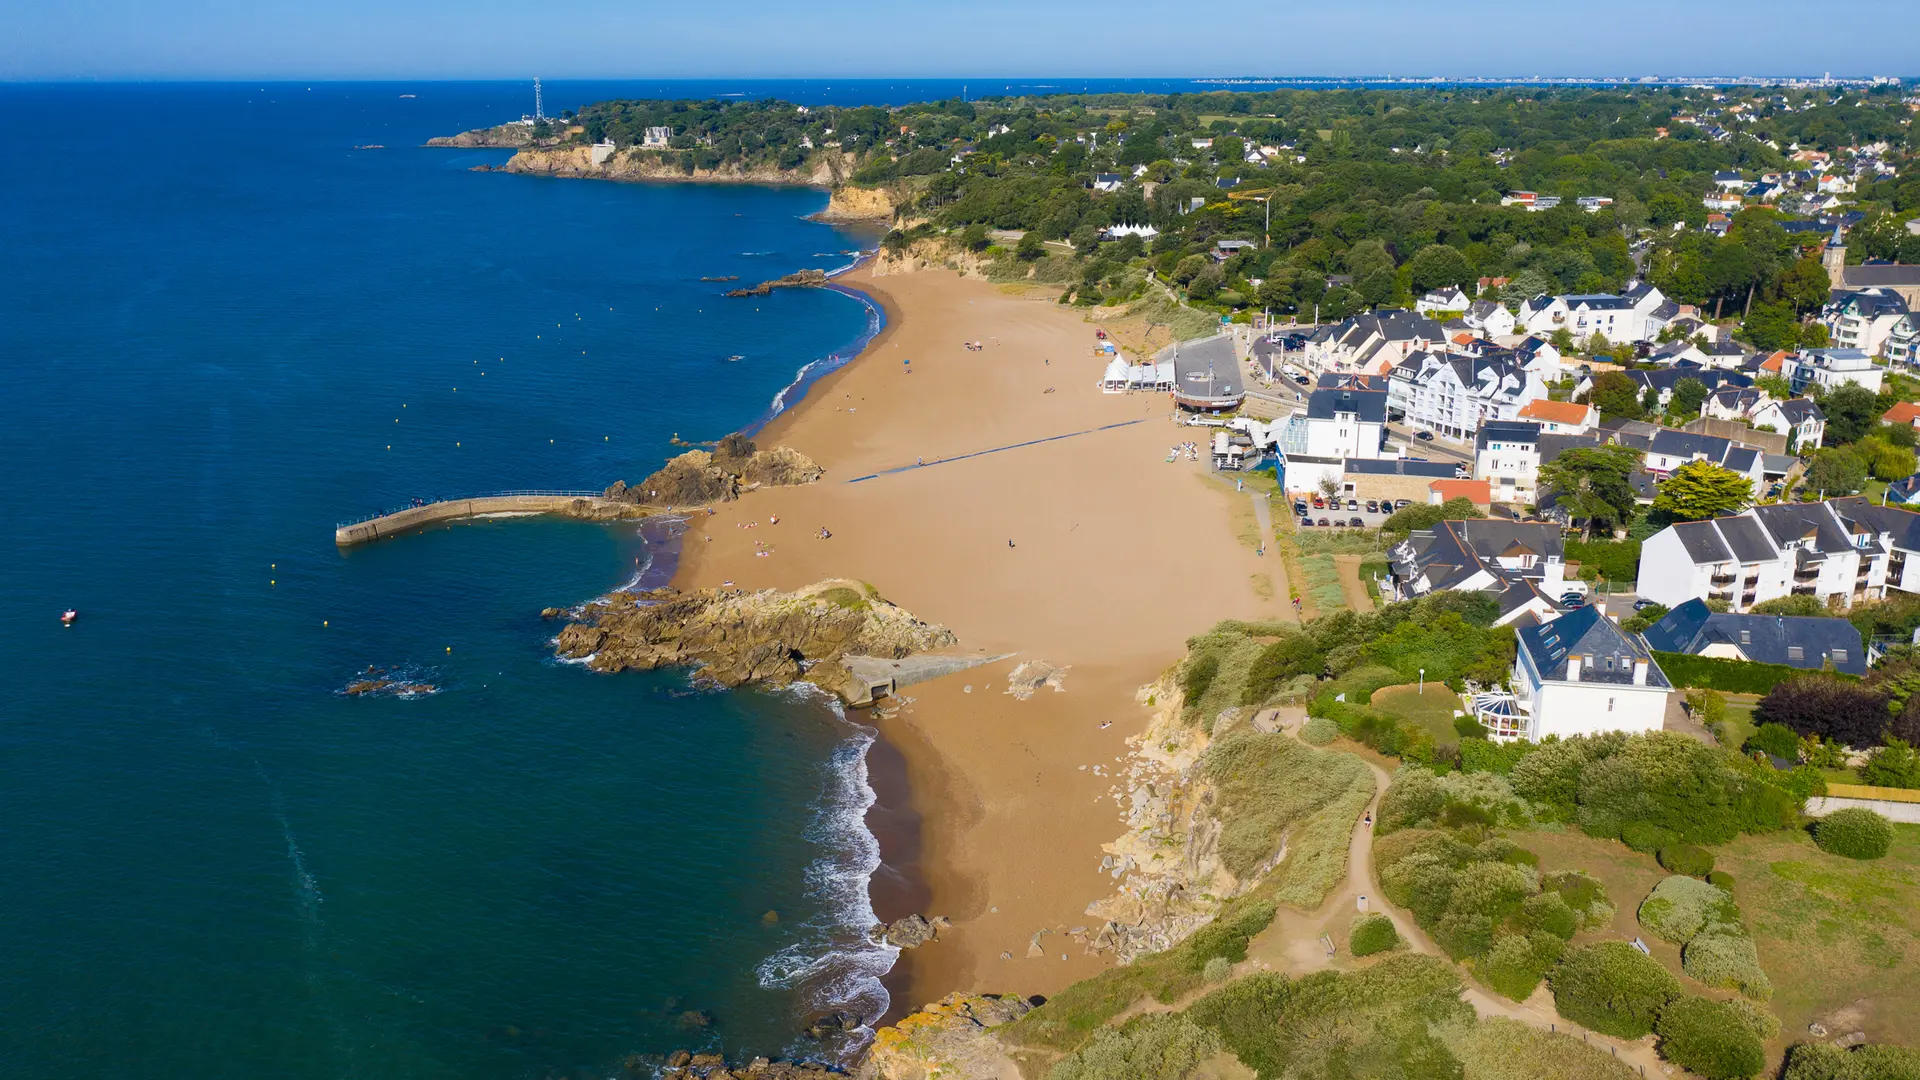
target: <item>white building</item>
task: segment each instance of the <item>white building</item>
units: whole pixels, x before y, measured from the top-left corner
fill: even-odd
[[[1474,357],[1437,354],[1422,351],[1414,353],[1390,372],[1388,398],[1390,415],[1403,419],[1411,427],[1455,438],[1470,438],[1485,422],[1515,419],[1520,409],[1529,402],[1548,396],[1541,374],[1525,369],[1511,356]]]
[[[1532,504],[1537,501],[1537,481],[1539,462],[1538,441],[1543,429],[1536,423],[1513,421],[1495,421],[1482,425],[1476,433],[1473,478],[1488,481],[1491,501],[1498,503]]]
[[[672,135],[672,128],[663,126],[657,127],[647,127],[644,132],[642,144],[643,148],[668,148]]]
[[[1782,373],[1788,380],[1796,394],[1804,393],[1809,386],[1816,385],[1829,392],[1848,383],[1857,384],[1877,394],[1882,387],[1885,369],[1874,364],[1872,357],[1861,349],[1831,348],[1808,350],[1787,356],[1782,362]]]
[[[1791,447],[1798,453],[1821,447],[1823,443],[1826,419],[1816,402],[1806,398],[1796,398],[1781,402],[1765,401],[1748,414],[1755,428],[1791,435]]]
[[[1495,594],[1499,612],[1494,625],[1509,625],[1548,617],[1560,610],[1556,600],[1566,589],[1563,540],[1558,524],[1497,519],[1444,520],[1430,530],[1416,530],[1389,552],[1389,576],[1380,582],[1385,594],[1402,601],[1438,591],[1474,591]]]
[[[1503,304],[1493,300],[1474,301],[1466,310],[1462,319],[1469,327],[1487,338],[1499,338],[1513,334],[1517,325],[1516,317]]]
[[[1884,355],[1890,333],[1908,316],[1908,307],[1903,297],[1893,290],[1874,287],[1836,294],[1823,309],[1822,320],[1829,328],[1833,347],[1860,350],[1870,355]]]
[[[1594,606],[1582,607],[1549,622],[1517,629],[1518,647],[1511,681],[1518,708],[1504,730],[1492,730],[1494,738],[1539,741],[1551,737],[1567,738],[1613,732],[1640,733],[1662,730],[1671,684],[1642,639],[1623,631]]]
[[[1823,603],[1849,607],[1858,601],[1884,598],[1888,589],[1920,593],[1920,551],[1920,515],[1851,497],[1821,503],[1761,505],[1731,517],[1673,525],[1643,543],[1637,593],[1671,608],[1691,599],[1724,600],[1734,612],[1742,612],[1763,601],[1790,595],[1810,595]]]
[[[1434,312],[1464,312],[1473,304],[1466,292],[1457,286],[1449,286],[1425,294],[1416,301],[1414,309],[1417,313],[1426,314]]]
[[[1529,402],[1518,411],[1517,419],[1537,424],[1542,434],[1567,435],[1587,434],[1598,426],[1599,414],[1596,408],[1588,404],[1558,401],[1543,397]]]
[[[1519,326],[1528,333],[1546,336],[1564,328],[1582,343],[1596,333],[1603,335],[1611,343],[1650,341],[1680,313],[1678,306],[1667,300],[1657,287],[1636,283],[1625,295],[1602,294],[1544,295],[1524,301],[1518,319]]]
[[[1312,371],[1383,375],[1416,351],[1445,346],[1446,332],[1441,324],[1423,315],[1403,310],[1391,310],[1360,315],[1318,329],[1305,342],[1301,363]]]

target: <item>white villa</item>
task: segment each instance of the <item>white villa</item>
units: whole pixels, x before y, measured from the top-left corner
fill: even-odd
[[[1626,634],[1597,607],[1587,605],[1542,624],[1517,629],[1519,646],[1511,678],[1516,708],[1507,716],[1480,714],[1495,739],[1539,741],[1549,737],[1565,738],[1611,732],[1643,733],[1662,729],[1672,685],[1639,635]]]

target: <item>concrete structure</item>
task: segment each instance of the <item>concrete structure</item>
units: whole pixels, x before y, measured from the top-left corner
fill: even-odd
[[[1860,385],[1877,394],[1880,390],[1884,379],[1885,369],[1874,364],[1871,356],[1861,349],[1816,349],[1788,355],[1782,363],[1782,373],[1789,381],[1795,394],[1803,394],[1809,386],[1816,385],[1829,392],[1848,383]]]
[[[1402,499],[1415,503],[1426,502],[1436,481],[1454,480],[1460,477],[1460,467],[1452,463],[1406,459],[1354,459],[1342,462],[1341,484],[1342,498],[1391,501]],[[1294,483],[1289,465],[1289,484]]]
[[[449,521],[500,514],[554,514],[591,520],[611,520],[646,516],[655,511],[630,503],[604,498],[600,492],[542,492],[524,491],[424,503],[359,521],[341,523],[336,530],[336,545],[348,547]]]
[[[1492,732],[1496,738],[1536,741],[1555,736],[1563,738],[1612,732],[1642,733],[1663,729],[1670,683],[1639,636],[1625,633],[1596,607],[1587,606],[1542,624],[1518,628],[1519,646],[1512,675],[1512,687],[1519,709],[1510,730]]]
[[[1537,497],[1539,457],[1538,444],[1542,429],[1540,424],[1518,421],[1498,421],[1483,425],[1476,435],[1473,478],[1488,482],[1492,501],[1510,504],[1533,504]]]
[[[1161,350],[1155,357],[1156,364],[1172,363],[1174,373],[1173,401],[1180,407],[1195,411],[1230,411],[1239,407],[1246,394],[1233,336],[1224,333],[1210,337],[1175,343]]]

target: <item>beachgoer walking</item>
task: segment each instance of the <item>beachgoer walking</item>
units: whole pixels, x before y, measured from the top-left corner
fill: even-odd
[[[1010,549],[1015,548],[1015,543],[1013,539],[1009,538],[1008,541],[1008,545]]]

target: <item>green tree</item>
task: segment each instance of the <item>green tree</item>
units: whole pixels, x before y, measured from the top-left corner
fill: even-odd
[[[1628,419],[1639,419],[1645,415],[1640,403],[1638,385],[1623,372],[1608,371],[1595,376],[1593,385],[1588,401],[1606,417],[1618,417]]]
[[[1666,512],[1674,520],[1687,521],[1704,520],[1737,512],[1751,501],[1752,487],[1748,478],[1711,462],[1691,461],[1674,470],[1660,485],[1653,503],[1654,510]]]
[[[1675,383],[1669,412],[1676,417],[1697,417],[1708,394],[1707,388],[1703,382],[1694,378],[1682,378]]]
[[[1029,230],[1022,237],[1016,247],[1016,255],[1020,260],[1029,262],[1037,260],[1045,254],[1045,248],[1043,240],[1037,231]]]
[[[1785,377],[1777,375],[1763,375],[1755,379],[1755,388],[1764,392],[1777,401],[1785,401],[1795,397],[1790,383]]]
[[[1807,485],[1817,492],[1830,496],[1851,494],[1864,488],[1867,477],[1867,465],[1848,447],[1827,447],[1816,451],[1813,461],[1806,474]]]
[[[1878,398],[1874,393],[1857,384],[1849,382],[1830,392],[1821,400],[1821,411],[1827,416],[1826,439],[1829,444],[1837,445],[1855,442],[1874,429],[1883,410],[1878,407]]]
[[[1459,250],[1447,244],[1431,244],[1417,251],[1408,264],[1411,289],[1417,294],[1450,285],[1472,287],[1476,276],[1472,266]]]
[[[1640,453],[1629,447],[1610,445],[1592,448],[1578,447],[1565,450],[1552,461],[1539,468],[1539,485],[1553,493],[1557,505],[1577,521],[1582,521],[1589,539],[1600,525],[1619,526],[1630,523],[1635,506],[1635,494],[1630,478],[1640,466]]]

